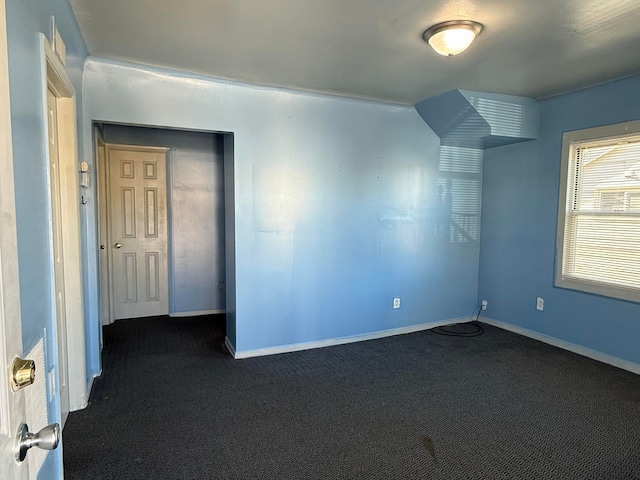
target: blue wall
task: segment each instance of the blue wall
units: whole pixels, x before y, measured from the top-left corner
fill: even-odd
[[[236,284],[235,267],[236,263],[235,250],[235,201],[234,138],[232,134],[223,134],[224,173],[225,213],[225,254],[226,296],[225,302],[226,312],[226,336],[232,345],[236,346]]]
[[[85,127],[91,120],[234,133],[233,165],[235,241],[235,347],[238,352],[367,333],[472,315],[477,299],[478,242],[451,242],[434,232],[441,205],[437,200],[440,155],[439,139],[424,123],[413,108],[237,84],[91,57],[85,63]],[[96,242],[90,240],[87,261],[93,271],[97,260]],[[85,132],[85,158],[92,158],[89,128]],[[400,310],[391,309],[394,295],[402,298]],[[88,288],[97,293],[96,276],[90,276]],[[90,302],[91,316],[98,317],[97,302]],[[86,222],[95,226],[95,204]],[[98,356],[97,337],[93,338],[93,355]]]
[[[67,50],[67,70],[76,90],[79,123],[82,118],[82,70],[87,51],[79,29],[69,4],[66,0],[6,0],[9,56],[9,66],[17,219],[17,224],[22,321],[23,347],[26,352],[30,350],[46,330],[45,345],[47,373],[57,362],[57,349],[55,336],[52,259],[52,251],[50,227],[50,195],[48,174],[49,166],[46,154],[47,138],[45,127],[46,115],[46,78],[43,69],[42,42],[38,32],[45,33],[50,40],[50,16],[55,14],[57,26],[66,44]],[[41,478],[56,478],[61,470],[61,448],[50,453],[41,473]],[[52,403],[49,398],[49,421],[60,422],[57,396]]]
[[[554,287],[556,227],[558,203],[562,136],[562,132],[640,119],[640,76],[631,78],[541,101],[541,127],[539,140],[486,150],[484,158],[481,249],[479,285],[479,298],[490,301],[486,316],[595,350],[640,365],[640,305],[632,303]],[[535,309],[537,295],[545,299],[544,312]]]
[[[222,312],[225,308],[224,291],[218,287],[218,282],[225,282],[224,229],[224,184],[222,135],[206,133],[114,125],[104,125],[103,136],[106,143],[170,147],[168,167],[168,192],[170,228],[169,261],[170,313],[181,313],[211,311]]]

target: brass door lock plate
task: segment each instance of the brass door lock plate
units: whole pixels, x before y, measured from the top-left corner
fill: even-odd
[[[35,377],[35,361],[16,357],[13,361],[11,369],[11,385],[14,392],[32,384],[33,384]]]

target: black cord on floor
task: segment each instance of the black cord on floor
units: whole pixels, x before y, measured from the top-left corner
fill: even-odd
[[[436,327],[430,330],[432,332],[439,335],[462,337],[472,337],[481,335],[485,332],[484,328],[480,325],[478,321],[482,306],[481,306],[476,315],[474,320],[468,322],[456,324],[452,324],[440,327]],[[447,328],[460,326],[461,325],[471,325],[475,326],[475,330],[467,332],[453,331]]]

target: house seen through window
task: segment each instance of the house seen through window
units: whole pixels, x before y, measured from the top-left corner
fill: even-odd
[[[629,123],[564,133],[562,179],[558,231],[556,285],[633,301],[640,302],[640,122]]]

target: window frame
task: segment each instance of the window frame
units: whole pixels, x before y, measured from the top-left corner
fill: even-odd
[[[640,303],[640,289],[631,289],[599,282],[565,277],[563,272],[564,258],[564,246],[566,223],[567,204],[570,200],[567,196],[569,191],[568,176],[571,169],[570,165],[573,161],[575,148],[582,143],[604,141],[635,135],[640,135],[640,120],[626,122],[566,132],[563,132],[558,214],[556,245],[555,286],[633,302]]]

